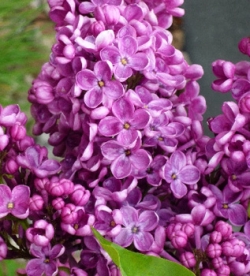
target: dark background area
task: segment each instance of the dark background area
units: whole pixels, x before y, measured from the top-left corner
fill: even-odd
[[[211,88],[211,83],[215,78],[212,73],[211,64],[214,60],[219,59],[228,60],[234,63],[243,60],[250,60],[247,56],[245,56],[238,51],[238,43],[242,37],[250,36],[250,0],[186,0],[182,6],[185,10],[185,13],[183,26],[185,33],[185,50],[189,55],[192,63],[196,63],[202,65],[205,73],[203,78],[199,82],[201,89],[201,94],[207,99],[207,111],[204,118],[207,118],[215,116],[221,113],[221,106],[223,102],[232,100],[230,94],[222,94],[218,92],[214,92]],[[206,126],[206,134],[210,135],[208,129]]]

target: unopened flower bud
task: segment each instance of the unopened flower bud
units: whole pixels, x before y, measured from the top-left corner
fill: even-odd
[[[246,38],[242,38],[239,43],[238,46],[239,49],[241,53],[242,53],[246,55],[250,56],[250,37],[244,37]]]
[[[44,202],[43,198],[39,195],[36,194],[34,195],[30,198],[30,210],[34,211],[38,211],[43,209],[44,203]]]
[[[193,268],[196,264],[196,260],[194,254],[190,252],[185,252],[181,254],[180,259],[182,264],[188,268]]]
[[[70,200],[77,206],[84,206],[88,201],[90,197],[90,191],[86,190],[84,187],[79,184],[77,184],[74,186],[74,190],[70,195]]]
[[[210,235],[210,242],[213,243],[220,243],[222,239],[222,235],[221,232],[215,231],[213,231]]]
[[[187,239],[187,235],[183,232],[184,231],[178,230],[174,232],[173,233],[171,237],[171,242],[174,247],[178,249],[181,248],[185,247],[187,243],[188,237]]]
[[[232,232],[232,226],[227,223],[223,221],[218,221],[215,226],[215,230],[221,233],[224,240],[225,240],[231,236]]]
[[[8,249],[6,244],[2,238],[1,236],[0,238],[0,260],[1,260],[5,259],[7,255],[7,251]]]
[[[209,244],[206,249],[206,253],[208,257],[212,258],[219,257],[221,254],[222,250],[220,245],[218,244]]]
[[[59,197],[53,200],[52,201],[52,205],[55,210],[61,210],[65,205],[65,203],[63,199]]]

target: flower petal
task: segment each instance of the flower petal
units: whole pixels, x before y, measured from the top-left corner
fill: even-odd
[[[88,90],[98,85],[97,81],[98,81],[96,76],[93,71],[86,69],[84,69],[76,74],[76,82],[79,87],[84,90]]]
[[[112,109],[113,114],[122,122],[124,123],[129,122],[133,118],[134,114],[134,107],[132,103],[125,98],[123,97],[119,99],[113,104]]]
[[[187,165],[179,172],[178,176],[181,180],[184,183],[189,185],[196,184],[200,178],[200,172],[197,167],[196,167],[192,165]]]
[[[152,235],[150,233],[146,232],[140,232],[139,230],[139,233],[134,235],[134,244],[136,248],[140,251],[149,251],[152,245],[154,240]]]
[[[176,198],[181,198],[187,194],[187,189],[186,185],[183,184],[181,180],[177,178],[177,179],[171,182],[170,187],[173,193]]]
[[[0,218],[4,217],[5,216],[9,213],[10,210],[7,207],[7,205],[11,200],[12,195],[11,192],[10,188],[6,185],[5,184],[1,184],[0,187]]]
[[[101,134],[105,136],[113,136],[119,133],[123,128],[123,127],[120,121],[115,117],[112,116],[108,116],[106,117],[100,121],[99,126],[98,124],[98,129]]]
[[[17,185],[19,186],[15,186],[12,191],[12,198],[14,205],[14,207],[11,213],[16,217],[20,218],[21,219],[27,218],[27,217],[29,213],[29,208],[30,194],[30,190],[28,186],[24,185]]]
[[[87,106],[91,108],[95,108],[100,104],[101,104],[103,98],[103,94],[101,88],[98,86],[94,87],[91,90],[87,91],[85,95],[84,96],[84,101]]]
[[[241,226],[245,224],[247,220],[247,214],[245,209],[242,205],[238,204],[231,204],[229,207],[228,213],[228,217],[231,223],[237,226]]]
[[[147,211],[143,211],[139,216],[138,223],[139,221],[139,226],[140,230],[145,231],[151,231],[157,227],[159,219],[157,215],[154,211],[150,211],[146,210]]]
[[[133,235],[131,231],[127,229],[123,228],[124,229],[121,229],[120,233],[113,239],[113,243],[114,242],[118,244],[123,247],[127,247],[132,244],[133,240]]]
[[[130,175],[132,169],[131,167],[131,163],[128,157],[124,154],[123,154],[118,157],[118,158],[113,161],[110,168],[115,178],[120,179],[122,179]]]
[[[145,170],[149,165],[151,161],[151,158],[149,154],[146,150],[142,149],[140,149],[133,153],[129,157],[133,166],[137,169],[140,170]]]
[[[119,144],[115,141],[109,141],[107,142],[106,142],[101,145],[101,149],[103,156],[109,160],[113,160],[120,156],[120,155],[124,153],[124,148]]]

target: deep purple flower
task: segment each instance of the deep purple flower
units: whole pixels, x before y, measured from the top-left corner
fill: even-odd
[[[138,136],[136,143],[129,146],[125,147],[116,141],[110,141],[106,142],[101,145],[101,150],[104,157],[111,161],[111,170],[113,174],[117,179],[121,179],[126,177],[130,175],[134,168],[139,171],[147,169],[151,161],[151,157],[149,153],[143,149],[140,148],[141,144],[140,138]]]
[[[134,208],[129,206],[121,207],[121,211],[123,218],[123,222],[124,228],[122,228],[120,232],[113,240],[116,243],[124,247],[129,246],[133,241],[136,248],[140,251],[149,251],[154,241],[153,236],[149,232],[153,230],[157,227],[159,219],[155,212],[151,211],[144,211],[139,214],[138,210],[134,209]]]
[[[49,245],[45,247],[37,246],[33,243],[30,248],[30,253],[37,258],[31,259],[27,264],[26,268],[26,272],[28,276],[41,275],[45,274],[47,276],[54,276],[56,275],[58,271],[58,267],[56,261],[57,258],[63,254],[65,250],[64,246],[58,244],[51,248],[50,243]]]
[[[173,193],[176,198],[181,198],[187,194],[187,188],[185,184],[189,185],[193,185],[197,183],[198,182],[200,178],[200,173],[196,166],[191,165],[187,165],[187,162],[186,157],[183,152],[179,151],[175,151],[171,156],[167,163],[166,164],[163,169],[163,177],[169,184],[170,182],[170,187]]]
[[[103,61],[98,61],[94,67],[94,72],[88,69],[84,69],[78,73],[77,73],[76,77],[76,81],[80,88],[87,91],[84,96],[84,100],[86,105],[91,108],[96,108],[101,102],[102,104],[103,96],[104,95],[113,100],[120,98],[124,92],[122,84],[116,80],[112,80],[112,74],[111,65]]]
[[[115,102],[112,107],[112,111],[115,116],[108,116],[101,120],[98,127],[99,132],[103,135],[109,137],[117,135],[117,140],[121,145],[128,146],[132,144],[138,137],[140,129],[144,129],[147,125],[149,123],[150,117],[149,113],[144,109],[135,109],[131,101],[123,97]]]
[[[7,185],[1,183],[0,188],[0,218],[1,218],[9,214],[11,214],[16,217],[22,219],[24,219],[28,217],[29,213],[29,209],[30,191],[29,187],[25,185],[18,185],[14,187],[12,191],[11,190]]]
[[[143,53],[138,53],[137,50],[138,49],[137,40],[131,36],[124,36],[118,40],[118,49],[114,46],[108,46],[102,49],[100,53],[101,59],[105,61],[105,60],[109,60],[114,66],[114,74],[116,78],[120,81],[124,81],[130,77],[133,73],[133,69],[139,71],[145,69],[148,64],[148,60],[147,56]]]
[[[80,259],[80,263],[88,272],[92,270],[93,268],[96,273],[97,271],[98,275],[108,276],[110,275],[108,265],[109,257],[105,258],[103,255],[103,250],[93,236],[87,236],[89,237],[84,237],[83,241],[83,245],[87,247],[81,251]],[[92,274],[95,275],[94,271]]]
[[[241,198],[242,194],[241,192],[236,193],[232,192],[228,186],[226,186],[223,190],[223,191],[219,190],[216,186],[212,185],[209,185],[209,187],[217,199],[217,203],[215,206],[215,211],[217,215],[225,218],[230,220],[229,221],[234,225],[239,226],[244,225],[247,220],[247,214],[245,209],[242,205],[238,203]]]

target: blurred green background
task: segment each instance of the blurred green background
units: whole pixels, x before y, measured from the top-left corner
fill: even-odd
[[[22,110],[28,115],[29,119],[28,128],[31,134],[31,129],[32,121],[30,117],[30,105],[27,100],[28,91],[31,85],[32,81],[38,74],[43,63],[48,61],[51,47],[54,41],[54,26],[48,16],[48,8],[46,0],[0,0],[0,104],[4,106],[15,103],[19,104]],[[0,261],[0,276],[12,276],[16,275],[16,269],[26,266],[24,261],[9,260],[7,261]]]
[[[17,0],[13,1],[7,0],[1,0],[0,3],[0,104],[5,106],[12,103],[18,103],[23,110],[28,114],[30,106],[27,100],[27,93],[32,81],[38,74],[43,63],[48,61],[50,50],[54,40],[53,24],[48,17],[48,8],[46,0]]]

